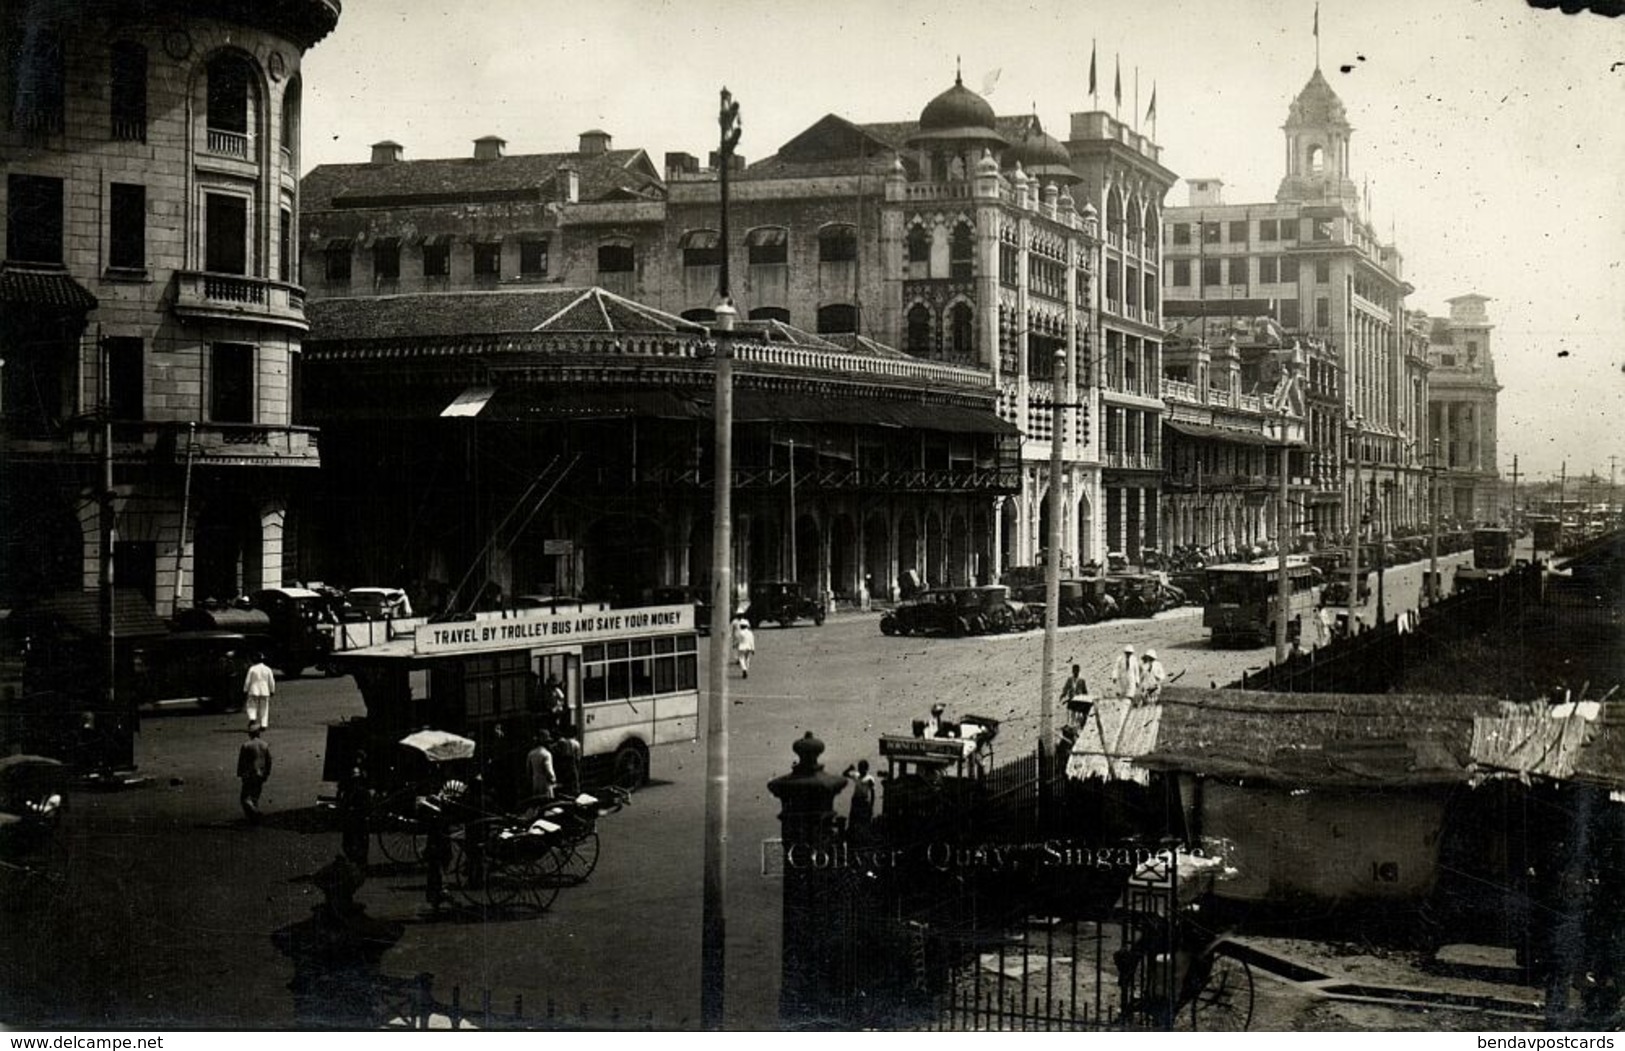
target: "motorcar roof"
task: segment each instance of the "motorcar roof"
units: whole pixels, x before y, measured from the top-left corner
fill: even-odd
[[[345,593],[347,596],[354,595],[370,596],[375,594],[384,596],[405,595],[404,589],[378,586],[364,586],[347,589]]]
[[[322,597],[319,593],[313,590],[300,587],[274,587],[261,589],[254,594],[273,594],[294,599],[318,599]]]

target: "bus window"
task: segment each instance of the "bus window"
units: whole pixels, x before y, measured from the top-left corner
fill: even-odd
[[[677,638],[677,690],[692,690],[697,688],[697,672],[696,637],[691,634]]]
[[[654,691],[654,678],[652,652],[652,640],[643,639],[631,641],[631,695],[637,697],[651,696]]]
[[[582,690],[583,702],[587,704],[602,702],[607,699],[608,682],[606,665],[601,662],[589,662],[584,660],[582,666]]]
[[[630,682],[630,666],[627,661],[621,660],[608,663],[605,667],[608,674],[608,700],[623,700],[631,697]]]

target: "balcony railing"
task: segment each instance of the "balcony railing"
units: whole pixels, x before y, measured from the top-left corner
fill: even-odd
[[[209,127],[207,131],[206,148],[209,153],[247,160],[250,156],[250,137],[246,134]]]
[[[319,466],[318,430],[313,427],[205,421],[197,424],[191,435],[191,456],[197,464],[282,465],[296,467]],[[174,421],[129,421],[115,424],[115,458],[122,459],[138,458],[146,462],[184,463],[188,455],[188,427]],[[100,454],[100,423],[84,418],[65,435],[69,454],[91,456]]]
[[[1014,492],[1020,488],[1020,467],[1011,464],[1000,466],[921,468],[839,467],[796,471],[796,489],[892,492],[897,491],[955,491]],[[694,465],[664,465],[629,469],[623,474],[608,472],[593,480],[604,485],[645,484],[663,486],[709,486],[712,476],[708,466],[704,469]],[[736,467],[733,472],[735,489],[782,491],[789,485],[789,472],[785,467]]]
[[[1161,452],[1130,452],[1119,450],[1109,450],[1104,455],[1104,465],[1110,468],[1137,470],[1161,471]]]
[[[176,315],[230,319],[248,319],[305,330],[307,326],[304,315],[305,291],[298,286],[257,277],[184,270],[175,272],[177,285],[174,306]]]
[[[1163,396],[1165,401],[1176,401],[1194,404],[1200,404],[1203,400],[1196,385],[1188,382],[1168,379],[1163,379],[1162,384]]]
[[[146,120],[138,118],[121,118],[115,117],[112,121],[112,137],[116,140],[146,142]]]

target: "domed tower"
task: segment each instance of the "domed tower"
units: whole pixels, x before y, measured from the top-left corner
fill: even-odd
[[[1074,185],[1081,179],[1072,169],[1070,156],[1065,146],[1053,137],[1044,132],[1035,117],[1026,126],[1022,137],[1014,141],[1003,156],[1003,166],[1006,171],[1013,170],[1019,162],[1024,173],[1044,187],[1054,183],[1064,188]]]
[[[1347,120],[1343,104],[1317,67],[1306,85],[1290,105],[1287,121],[1283,126],[1286,143],[1286,173],[1277,192],[1277,202],[1358,201],[1358,189],[1349,174],[1349,146],[1352,128]]]
[[[931,100],[920,113],[919,129],[905,144],[920,151],[921,171],[928,180],[968,179],[975,174],[975,164],[985,150],[1002,151],[1009,143],[998,130],[993,109],[983,98],[964,86],[957,72],[954,85]]]

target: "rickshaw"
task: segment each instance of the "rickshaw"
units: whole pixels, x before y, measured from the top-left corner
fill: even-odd
[[[1113,958],[1117,968],[1123,1018],[1140,1018],[1156,1028],[1243,1032],[1251,1025],[1255,992],[1250,966],[1223,934],[1202,926],[1203,902],[1211,895],[1214,882],[1226,875],[1222,860],[1169,851],[1153,857],[1136,868],[1116,905],[1132,935]]]
[[[3,900],[13,902],[19,900],[13,889],[39,879],[53,877],[51,853],[67,787],[67,768],[59,761],[39,755],[14,755],[0,759],[0,886],[5,888]]]

